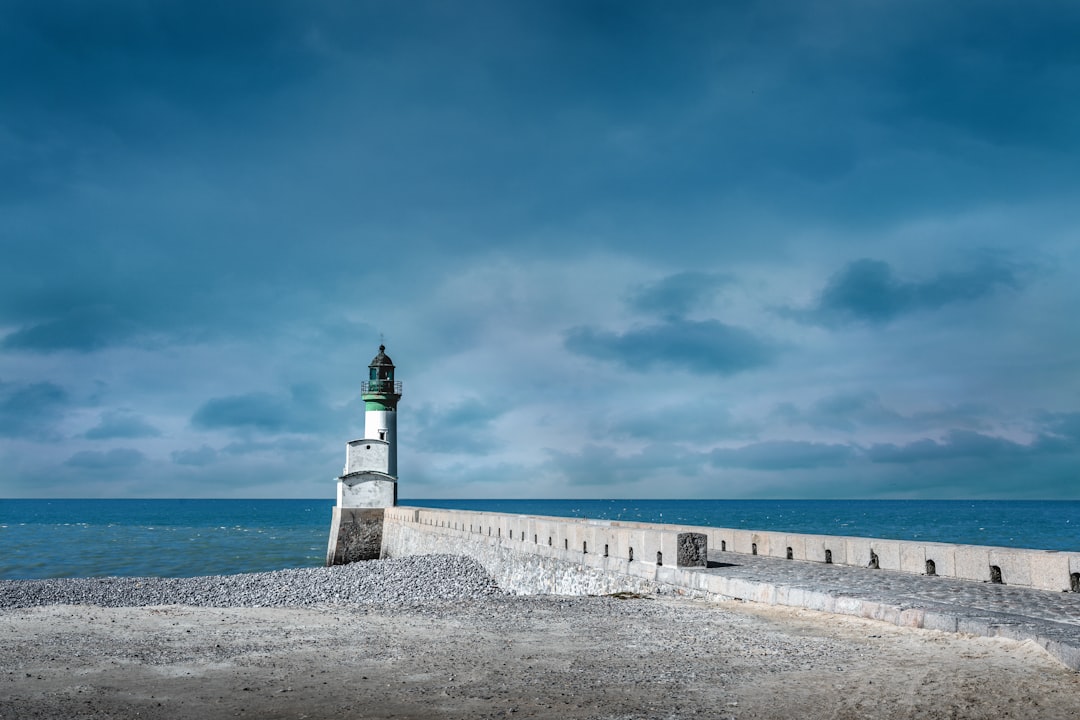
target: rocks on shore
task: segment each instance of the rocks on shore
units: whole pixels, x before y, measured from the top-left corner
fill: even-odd
[[[472,558],[450,555],[428,555],[394,559],[369,561],[331,567],[289,569],[271,572],[185,578],[125,577],[0,581],[0,608],[20,608],[59,604],[133,607],[176,604],[211,607],[306,607],[335,604],[411,604],[435,601],[457,601],[503,594],[484,569]]]

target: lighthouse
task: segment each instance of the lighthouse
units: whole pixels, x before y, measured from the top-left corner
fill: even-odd
[[[395,366],[381,344],[378,353],[368,366],[368,379],[361,384],[361,395],[365,405],[364,438],[347,442],[345,467],[337,480],[337,500],[333,512],[326,564],[331,565],[378,558],[381,552],[383,509],[397,504],[397,406],[402,394],[402,382],[395,379]]]

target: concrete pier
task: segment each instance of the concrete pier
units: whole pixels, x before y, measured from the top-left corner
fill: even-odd
[[[743,600],[869,618],[898,625],[1036,642],[1071,669],[1080,670],[1080,592],[1075,591],[1075,574],[1080,571],[1080,553],[1062,552],[781,533],[403,507],[386,509],[381,550],[386,557],[447,552],[475,556],[503,588],[512,592],[581,595],[626,592],[675,594],[714,600]],[[690,564],[694,548],[706,549],[706,563]]]

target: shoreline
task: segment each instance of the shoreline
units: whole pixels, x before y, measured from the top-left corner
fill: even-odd
[[[1080,711],[1080,675],[1061,666],[1036,644],[897,627],[870,620],[740,602],[706,602],[673,598],[491,596],[460,601],[266,608],[159,606],[117,608],[65,605],[0,610],[0,665],[4,670],[0,718],[131,717],[161,718],[440,717],[682,718],[687,717],[831,719],[837,717],[1075,717]]]

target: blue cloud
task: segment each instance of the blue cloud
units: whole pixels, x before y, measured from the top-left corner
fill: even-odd
[[[613,362],[633,370],[644,372],[662,369],[682,370],[700,374],[729,375],[767,365],[777,353],[775,348],[749,331],[714,320],[698,321],[671,319],[661,324],[638,328],[620,334],[588,327],[575,327],[565,334],[564,345],[570,352],[599,360]]]
[[[974,458],[983,461],[989,461],[1000,458],[1030,453],[1030,447],[1002,438],[965,430],[952,430],[947,433],[943,440],[924,439],[901,445],[887,443],[873,445],[866,452],[868,458],[874,463],[897,463],[902,464]]]
[[[411,436],[418,449],[434,452],[442,452],[487,454],[501,446],[502,442],[493,435],[493,423],[508,410],[503,404],[482,401],[475,399],[467,399],[458,403],[438,408],[428,405],[421,406],[412,413],[416,426],[415,434]]]
[[[288,396],[260,392],[210,399],[197,409],[191,419],[192,425],[199,429],[251,430],[269,433],[294,432],[305,433],[332,428],[342,419],[340,411],[331,408],[323,401],[321,391],[312,385],[295,385]]]
[[[863,67],[871,77],[888,88],[895,120],[926,136],[927,124],[995,146],[1012,145],[1060,148],[1061,144],[1076,142],[1072,130],[1078,117],[1077,98],[1054,93],[1051,89],[1063,75],[1074,77],[1077,60],[1074,29],[1080,20],[1080,11],[1075,6],[1035,2],[1019,7],[1011,3],[980,4],[977,18],[972,17],[969,8],[959,5],[922,7],[927,13],[897,6],[899,26],[908,25],[870,53]],[[958,27],[970,27],[970,32],[958,33]],[[918,17],[918,30],[908,24]]]
[[[985,416],[991,413],[988,408],[971,403],[905,415],[885,406],[876,393],[868,391],[856,392],[841,391],[825,396],[803,409],[789,402],[779,404],[771,414],[772,419],[779,420],[792,425],[805,425],[816,429],[835,430],[851,433],[857,433],[867,428],[915,430],[934,430],[944,427],[971,429],[982,429],[986,427]]]
[[[666,478],[709,462],[691,455],[665,477],[662,454],[635,456],[641,443],[741,444],[764,438],[852,444],[849,465],[765,472],[732,470],[695,478],[700,491],[792,494],[831,493],[936,492],[934,483],[950,483],[954,493],[1030,494],[1034,477],[1054,477],[1061,493],[1075,493],[1074,363],[1079,339],[1067,310],[1080,304],[1074,234],[1080,188],[1080,46],[1074,39],[1080,4],[995,2],[972,9],[942,2],[724,3],[668,6],[636,2],[302,3],[268,0],[259,6],[194,0],[7,1],[0,18],[0,377],[0,437],[7,474],[44,478],[61,494],[86,470],[64,465],[54,440],[77,450],[108,447],[101,438],[151,437],[151,429],[104,414],[78,426],[72,408],[155,408],[143,421],[170,430],[175,492],[222,494],[275,475],[286,492],[307,493],[294,479],[338,470],[340,445],[363,413],[342,411],[383,331],[399,339],[414,390],[401,415],[402,469],[420,466],[455,492],[442,470],[460,461],[460,476],[518,467],[529,476],[538,438],[563,437],[574,478]],[[806,286],[817,292],[791,316],[809,325],[890,327],[867,348],[865,335],[800,329],[761,314]],[[953,429],[990,433],[1021,426],[1036,439],[1016,449],[942,435]],[[566,357],[617,377],[591,377],[588,393],[545,380],[566,372]],[[701,389],[642,400],[641,384],[670,373]],[[478,403],[461,402],[461,382],[445,375],[498,367],[482,376]],[[771,448],[776,465],[827,462],[799,446]],[[98,488],[140,493],[146,466],[139,465]],[[328,399],[278,387],[278,378],[319,380]],[[726,290],[724,272],[741,280],[724,317],[712,312]],[[909,407],[945,408],[934,412],[897,411],[861,389],[870,388]],[[335,447],[294,451],[277,441],[298,438]],[[711,485],[714,476],[752,478],[747,487]],[[251,368],[232,389],[220,368]],[[748,450],[718,462],[766,463]],[[824,259],[837,264],[818,280],[806,275]],[[1026,261],[1052,269],[1028,284]],[[1030,423],[1030,407],[1061,412]],[[903,489],[861,483],[866,472]],[[229,465],[227,485],[209,463]],[[993,337],[992,353],[972,346]]]
[[[611,433],[614,437],[661,442],[715,443],[722,440],[754,438],[763,428],[759,421],[737,417],[715,397],[704,395],[693,402],[678,401],[666,404],[659,398],[650,401],[651,413],[619,413],[597,427],[595,435],[604,435]],[[678,417],[678,422],[657,421],[665,417]]]
[[[713,450],[710,454],[710,463],[717,467],[726,467],[773,471],[844,466],[857,457],[856,450],[847,445],[800,441],[766,441],[735,448],[722,448]]]
[[[69,457],[65,464],[69,466],[92,470],[127,470],[139,465],[146,461],[145,455],[136,449],[126,448],[118,448],[107,451],[80,451]]]
[[[219,429],[250,428],[271,432],[284,431],[292,421],[289,410],[289,404],[286,399],[265,393],[251,393],[244,395],[215,398],[209,400],[196,410],[191,421],[196,428],[205,429]]]
[[[897,278],[890,265],[882,261],[863,259],[849,264],[831,279],[821,293],[816,305],[808,310],[792,310],[785,313],[800,319],[812,322],[828,323],[856,321],[878,324],[884,324],[910,312],[938,309],[950,304],[976,300],[1002,289],[1017,288],[1021,282],[1015,270],[1003,264],[992,262],[983,262],[966,271],[940,274],[930,279],[916,282],[904,281]]]
[[[90,352],[128,340],[138,333],[138,325],[129,318],[121,316],[111,307],[89,307],[67,311],[62,316],[40,321],[32,321],[7,335],[0,342],[0,347],[12,350],[22,350],[46,353],[67,350],[81,352]]]
[[[625,490],[638,483],[676,475],[686,477],[694,474],[703,463],[700,455],[673,444],[663,443],[644,445],[635,454],[621,455],[611,446],[589,443],[577,451],[548,450],[549,459],[543,467],[561,474],[570,486],[618,486]]]
[[[170,455],[172,462],[179,465],[183,465],[201,467],[212,464],[218,459],[218,452],[213,448],[205,444],[198,448],[173,451]]]
[[[140,416],[124,411],[107,411],[102,416],[99,424],[85,433],[85,437],[91,439],[130,438],[157,437],[161,435],[160,431]]]
[[[695,309],[709,299],[725,284],[732,282],[729,276],[713,273],[689,271],[668,276],[653,284],[638,288],[630,297],[629,303],[632,308],[641,312],[654,313],[670,317],[682,316]]]
[[[1042,413],[1038,419],[1041,426],[1042,440],[1047,441],[1055,440],[1071,444],[1080,445],[1080,412],[1072,412],[1068,413]]]
[[[232,442],[226,445],[220,450],[220,454],[236,456],[250,455],[263,453],[278,454],[286,454],[300,452],[310,452],[323,447],[322,442],[316,438],[283,437],[269,441],[261,441],[245,440],[237,442]]]
[[[70,402],[68,392],[61,387],[51,382],[42,382],[26,384],[0,382],[0,436],[19,438],[49,439],[56,436],[55,424],[60,420]]]

